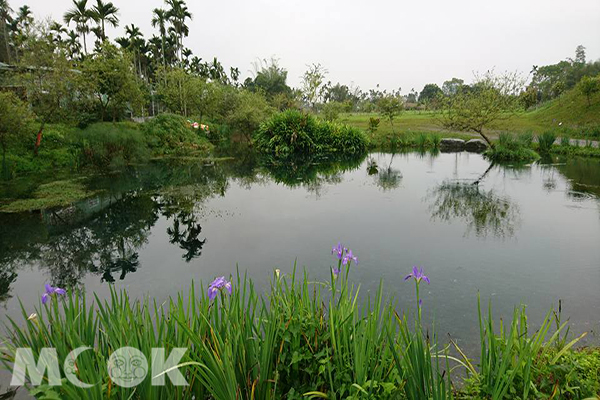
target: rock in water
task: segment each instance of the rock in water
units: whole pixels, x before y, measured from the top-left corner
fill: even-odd
[[[472,139],[468,141],[467,141],[465,145],[465,150],[470,152],[474,152],[481,153],[486,150],[488,146],[486,142],[484,140],[480,139]]]
[[[443,138],[440,142],[440,150],[446,152],[452,152],[463,151],[465,148],[465,141],[460,139],[452,138]]]

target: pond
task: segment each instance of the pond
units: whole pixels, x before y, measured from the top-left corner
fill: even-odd
[[[100,195],[66,208],[37,213],[0,216],[0,320],[20,315],[19,300],[32,313],[46,282],[65,287],[80,287],[106,298],[110,284],[128,289],[132,296],[153,295],[159,302],[188,289],[192,281],[205,283],[217,276],[247,272],[259,289],[267,286],[275,268],[289,275],[295,262],[316,280],[327,280],[334,261],[330,248],[339,241],[352,248],[361,263],[352,270],[352,279],[360,284],[363,297],[375,291],[382,280],[386,295],[393,295],[402,311],[414,307],[414,286],[403,279],[413,265],[422,266],[431,280],[423,295],[423,308],[441,336],[448,333],[468,348],[478,344],[477,292],[486,303],[491,298],[496,316],[508,316],[519,303],[527,304],[530,321],[537,324],[561,299],[563,314],[571,319],[573,333],[599,330],[600,324],[600,161],[587,159],[552,160],[525,166],[493,166],[480,155],[469,153],[418,153],[394,154],[374,153],[357,160],[310,162],[306,161],[276,166],[263,163],[250,152],[240,152],[227,159],[201,162],[157,162],[116,174],[91,177],[89,186],[103,190]],[[595,333],[587,336],[583,344],[598,343]]]

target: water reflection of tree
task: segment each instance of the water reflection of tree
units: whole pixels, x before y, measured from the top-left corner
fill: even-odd
[[[177,244],[185,252],[183,256],[186,262],[190,262],[193,259],[201,255],[202,249],[206,242],[206,238],[202,240],[198,238],[202,230],[202,228],[197,221],[197,216],[192,213],[180,212],[173,218],[172,226],[167,229],[171,244]]]
[[[393,167],[393,163],[396,153],[392,153],[391,157],[389,161],[386,166],[378,166],[376,174],[374,174],[376,183],[383,191],[393,190],[399,187],[403,177],[401,171],[398,169]],[[374,169],[370,169],[368,164],[368,173],[375,172]]]
[[[433,219],[439,219],[445,221],[450,221],[454,219],[462,219],[467,225],[467,235],[473,230],[478,237],[484,237],[490,234],[499,237],[505,238],[513,236],[516,228],[520,223],[518,206],[511,202],[509,198],[498,196],[493,189],[487,191],[472,183],[459,183],[447,181],[437,186],[428,194],[427,199],[431,203],[430,208]]]
[[[600,161],[594,159],[584,158],[569,158],[561,161],[565,161],[556,165],[556,169],[567,178],[570,189],[567,193],[569,197],[575,200],[593,198],[600,199]]]

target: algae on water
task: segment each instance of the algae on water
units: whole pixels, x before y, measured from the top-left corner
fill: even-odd
[[[28,199],[17,199],[7,204],[0,207],[0,212],[10,213],[14,213],[39,210],[69,205],[76,201],[98,194],[98,190],[88,190],[85,185],[85,178],[81,178],[60,180],[40,185]]]

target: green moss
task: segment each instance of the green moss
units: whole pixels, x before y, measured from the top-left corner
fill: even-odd
[[[38,189],[32,194],[31,198],[23,199],[18,199],[0,207],[0,212],[14,213],[39,210],[69,205],[76,201],[92,196],[100,191],[91,191],[87,190],[84,184],[85,177],[67,180],[60,180],[40,185]]]

